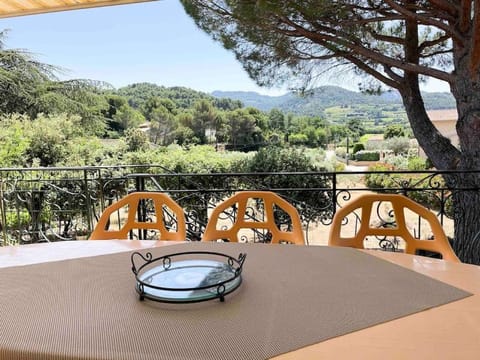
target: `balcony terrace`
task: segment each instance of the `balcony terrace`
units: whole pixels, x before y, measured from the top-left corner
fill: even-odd
[[[352,198],[366,192],[376,191],[402,193],[429,208],[437,215],[447,235],[451,238],[453,234],[451,215],[451,192],[444,184],[441,171],[368,172],[246,173],[184,174],[173,173],[162,167],[153,165],[149,166],[79,167],[61,168],[0,169],[0,242],[1,246],[42,242],[67,241],[88,238],[100,215],[105,208],[129,192],[136,191],[165,191],[182,206],[186,212],[188,225],[187,238],[192,241],[200,239],[207,221],[210,210],[221,200],[239,190],[270,190],[279,194],[294,205],[300,214],[307,243],[313,245],[325,244],[328,237],[328,228],[336,209]],[[378,177],[386,177],[390,179],[388,188],[372,189],[365,185],[364,177],[369,177],[371,185]],[[412,218],[409,226],[416,237],[428,235],[428,229],[422,229],[423,223],[420,219]],[[378,207],[378,226],[389,226],[388,211]],[[398,250],[402,246],[397,242],[377,240],[378,244],[372,246]],[[345,226],[356,228],[359,218],[345,220]],[[266,241],[260,233],[251,240],[261,242]],[[148,233],[131,235],[136,238],[148,238]],[[454,191],[478,191],[478,189],[467,189],[459,188]],[[148,217],[148,209],[142,213]]]

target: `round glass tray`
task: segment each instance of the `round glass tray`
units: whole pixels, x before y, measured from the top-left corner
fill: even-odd
[[[131,255],[132,269],[136,277],[136,290],[139,294],[141,300],[146,298],[155,301],[175,303],[198,302],[218,298],[223,301],[225,296],[239,287],[242,281],[241,273],[246,254],[239,254],[238,260],[225,254],[210,252],[187,252],[172,254],[153,259],[151,253],[143,254],[136,252]],[[141,259],[144,263],[137,267],[137,263]]]

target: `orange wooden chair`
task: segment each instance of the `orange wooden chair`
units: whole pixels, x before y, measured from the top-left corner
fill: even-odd
[[[124,239],[129,239],[129,232],[135,229],[150,230],[159,234],[159,240],[173,240],[184,241],[186,238],[186,223],[183,209],[172,199],[168,195],[158,192],[135,192],[127,195],[115,203],[107,207],[102,214],[95,228],[88,239],[93,240]],[[138,220],[138,211],[141,201],[152,201],[154,210],[154,217],[144,221]],[[166,216],[166,209],[173,219],[167,219],[176,221],[176,229],[172,231],[168,229],[165,224]],[[117,230],[109,229],[112,219],[113,214],[120,225],[111,225],[118,228]],[[121,211],[121,209],[126,209],[125,219]]]
[[[405,242],[405,252],[409,254],[419,254],[419,251],[427,251],[440,254],[444,260],[460,262],[452,249],[440,223],[435,215],[423,206],[408,198],[402,195],[396,194],[365,194],[347,203],[344,207],[337,210],[330,228],[329,241],[329,245],[334,246],[344,246],[358,248],[364,248],[364,241],[367,236],[388,237],[401,237]],[[405,217],[405,209],[417,214],[429,224],[433,234],[433,239],[418,239],[412,235],[407,226],[407,221]],[[391,203],[392,209],[389,215],[393,217],[396,224],[391,227],[385,227],[371,226],[371,214],[374,203],[380,203]],[[360,220],[359,227],[354,235],[349,237],[342,237],[342,222],[351,214],[355,214]]]
[[[305,244],[304,236],[299,215],[295,207],[273,192],[267,191],[245,191],[237,193],[216,206],[211,214],[201,241],[223,240],[227,240],[231,242],[238,242],[239,237],[245,237],[238,233],[243,229],[261,230],[267,235],[271,243],[282,243]],[[291,229],[282,229],[275,223],[275,212],[280,210],[289,216],[291,221]],[[257,217],[251,215],[253,207],[252,200],[264,204],[260,207],[264,214]],[[225,223],[222,223],[222,218],[226,218],[225,214],[231,214],[233,219],[233,223],[229,229]]]

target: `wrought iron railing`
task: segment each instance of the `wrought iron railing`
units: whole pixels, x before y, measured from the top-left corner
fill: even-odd
[[[307,242],[313,244],[327,240],[328,227],[337,208],[358,194],[368,191],[401,192],[426,206],[436,213],[447,234],[452,237],[451,222],[451,192],[446,186],[442,176],[447,172],[435,171],[340,172],[270,173],[178,174],[169,172],[164,167],[152,165],[148,166],[118,166],[20,169],[12,168],[0,169],[0,245],[67,240],[87,239],[104,208],[131,191],[165,191],[185,209],[188,225],[187,240],[199,240],[203,231],[210,211],[221,200],[239,190],[270,190],[276,192],[296,206],[301,216]],[[388,178],[388,186],[376,189],[380,178]],[[478,191],[478,189],[457,188],[456,191]],[[418,222],[416,231],[420,234],[422,223]],[[364,177],[368,177],[370,186],[365,185]],[[450,175],[462,173],[448,172]]]

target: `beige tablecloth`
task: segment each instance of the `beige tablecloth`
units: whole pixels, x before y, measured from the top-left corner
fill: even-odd
[[[344,334],[466,297],[469,293],[353,249],[286,245],[189,243],[150,250],[154,257],[182,251],[199,250],[218,251],[237,257],[240,252],[247,253],[241,286],[222,303],[217,300],[195,304],[162,304],[147,300],[140,302],[135,289],[135,280],[131,271],[130,253],[107,255],[11,268],[0,269],[0,359],[230,359],[263,359]]]

